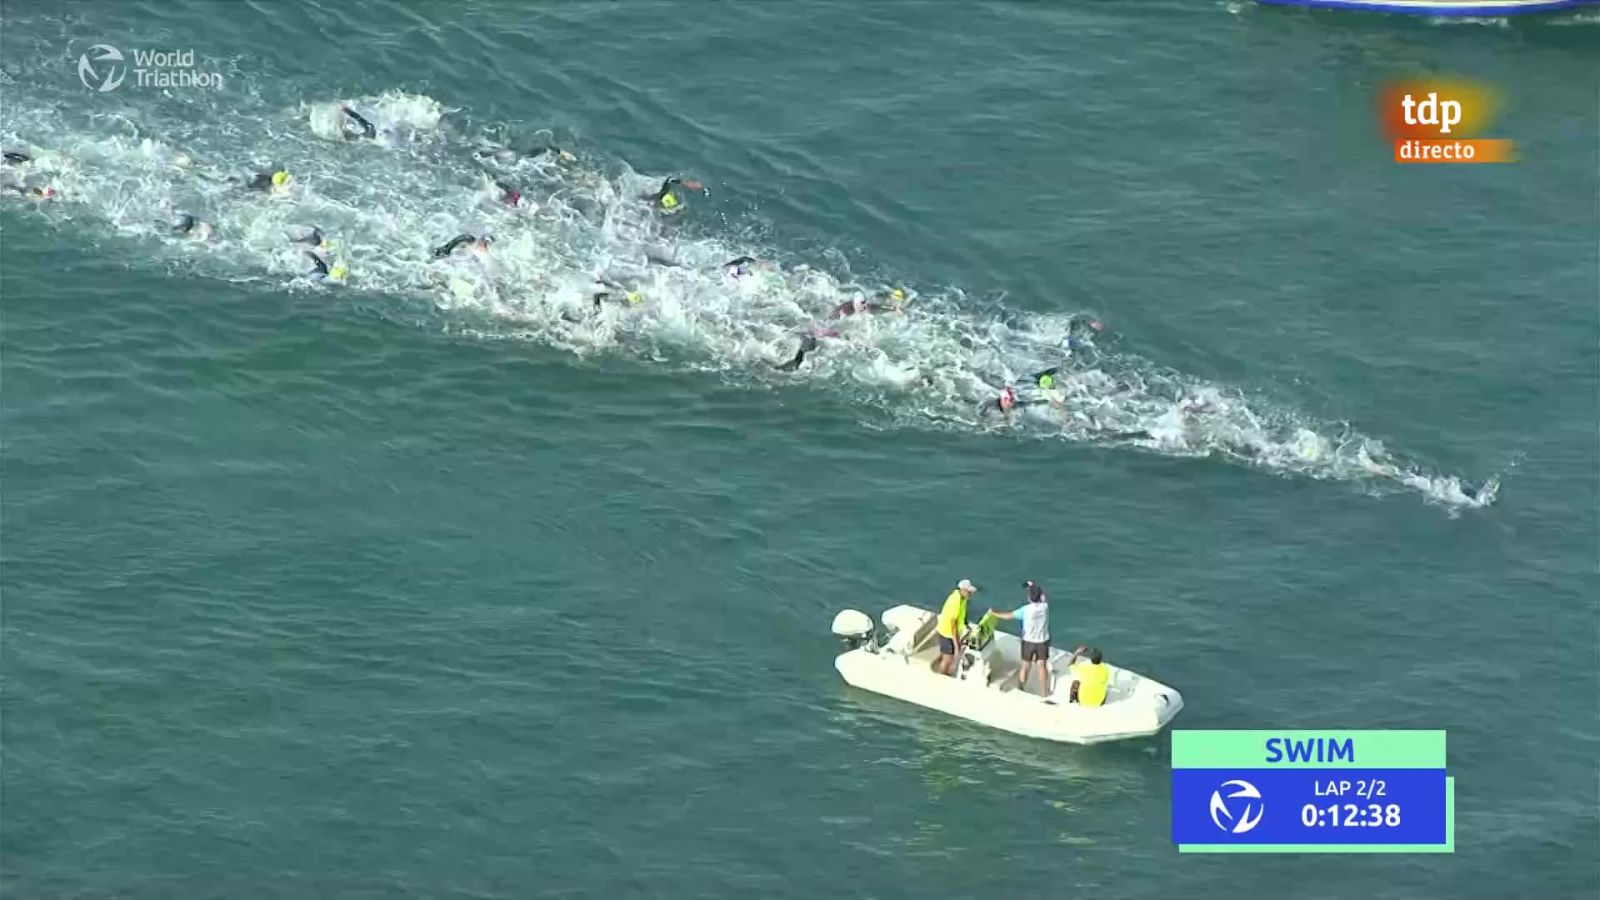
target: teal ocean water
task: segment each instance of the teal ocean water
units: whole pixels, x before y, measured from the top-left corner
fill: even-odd
[[[64,5],[9,3],[0,13],[0,142],[36,157],[4,176],[60,194],[0,202],[1,891],[8,897],[1592,896],[1600,887],[1597,814],[1597,314],[1597,17],[1441,24],[1203,2],[1084,3],[277,3],[132,0]],[[1035,577],[1051,592],[1057,643],[1087,642],[1185,693],[1185,728],[1445,728],[1457,787],[1457,852],[1438,856],[1181,857],[1169,841],[1167,737],[1082,749],[1016,738],[844,687],[828,622],[841,607],[932,606],[963,576],[1004,607]],[[1522,160],[1508,166],[1398,167],[1377,132],[1372,97],[1383,79],[1419,73],[1469,76],[1498,86]],[[94,46],[190,51],[224,86],[84,88],[77,60]],[[1070,414],[1032,406],[1009,424],[976,412],[1002,384],[1062,364]],[[317,284],[287,233],[317,224],[349,278]],[[837,303],[896,285],[912,295],[906,314],[826,319]],[[666,221],[636,198],[671,174],[705,183]],[[460,232],[494,234],[490,253],[432,261],[428,250]],[[818,320],[835,329],[795,373],[774,371]],[[286,197],[244,191],[243,179],[278,165],[295,175]],[[572,150],[571,163],[476,153],[549,141]],[[376,141],[339,140],[338,102],[372,119]],[[597,272],[641,297],[591,310]],[[166,223],[186,211],[214,226],[205,242],[173,236]],[[724,276],[718,264],[745,253],[766,261],[752,278]],[[497,203],[495,179],[522,189],[524,208]]]

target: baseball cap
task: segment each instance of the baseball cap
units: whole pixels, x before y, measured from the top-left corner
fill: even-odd
[[[968,579],[963,579],[957,585],[958,589],[975,592],[979,589]]]

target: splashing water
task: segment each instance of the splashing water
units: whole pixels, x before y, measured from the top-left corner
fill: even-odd
[[[752,380],[816,379],[851,395],[879,425],[1013,431],[1036,437],[1113,443],[1174,456],[1215,456],[1269,472],[1409,489],[1452,509],[1489,506],[1499,490],[1494,477],[1476,488],[1389,455],[1379,441],[1252,400],[1239,390],[1179,374],[1117,349],[1079,316],[978,310],[957,289],[911,289],[906,310],[830,318],[829,312],[850,299],[878,295],[892,286],[818,268],[775,247],[752,247],[658,211],[645,197],[661,183],[615,161],[550,153],[530,157],[452,123],[455,111],[426,96],[391,92],[375,97],[309,102],[288,110],[233,111],[224,125],[212,128],[138,109],[99,114],[76,128],[47,103],[9,102],[0,114],[0,136],[7,149],[26,147],[35,159],[6,173],[14,183],[49,183],[60,195],[35,209],[61,227],[98,227],[146,243],[160,260],[222,279],[267,281],[292,290],[325,289],[425,298],[459,331],[487,338],[533,340],[583,355],[625,350],[677,367],[729,373]],[[494,237],[493,249],[433,259],[432,249],[457,234]],[[250,174],[278,167],[293,175],[285,193],[275,196],[245,189]],[[1006,384],[1019,384],[1020,405],[1007,417],[980,409]],[[373,140],[347,140],[342,101],[376,126]],[[312,251],[350,273],[343,280],[308,280]],[[795,372],[775,371],[809,334],[818,344]],[[171,221],[185,212],[209,226],[209,234],[175,232]],[[1033,390],[1030,374],[1060,366],[1052,393]],[[740,275],[721,264],[746,254],[763,260]],[[314,226],[328,236],[320,248],[291,242]],[[522,192],[520,205],[502,202],[505,185]]]

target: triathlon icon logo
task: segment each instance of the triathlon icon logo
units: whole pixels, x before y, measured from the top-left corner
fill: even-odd
[[[1244,834],[1255,828],[1260,822],[1264,813],[1264,805],[1261,801],[1261,795],[1255,786],[1242,780],[1228,780],[1212,793],[1209,807],[1212,821],[1219,829],[1235,834]],[[1235,804],[1238,814],[1231,809],[1228,801],[1242,801]],[[1238,788],[1230,793],[1222,793],[1230,787]]]
[[[95,44],[79,57],[78,72],[80,79],[86,88],[100,92],[106,92],[114,90],[121,85],[127,74],[127,70],[122,53],[115,47],[103,44]],[[95,67],[100,64],[99,70]]]

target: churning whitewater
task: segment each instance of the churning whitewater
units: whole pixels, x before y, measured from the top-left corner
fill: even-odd
[[[291,110],[237,107],[216,123],[129,106],[70,122],[41,98],[13,97],[0,114],[0,140],[33,158],[7,178],[54,187],[57,197],[34,208],[53,228],[96,229],[141,243],[158,263],[219,279],[268,281],[286,289],[427,299],[434,325],[488,339],[527,339],[582,354],[629,353],[681,368],[724,372],[751,381],[815,380],[847,395],[874,424],[968,429],[1125,446],[1174,456],[1213,456],[1272,473],[1348,481],[1377,490],[1402,486],[1451,509],[1487,505],[1496,499],[1497,478],[1475,485],[1387,452],[1381,443],[1339,423],[1320,423],[1235,387],[1210,383],[1152,363],[1109,333],[1083,329],[1085,315],[1024,314],[973,301],[960,289],[854,273],[846,262],[802,259],[780,247],[744,243],[736,226],[707,215],[705,198],[689,198],[690,215],[663,217],[645,197],[663,181],[576,144],[572,156],[509,152],[551,140],[548,132],[508,136],[509,128],[480,126],[429,97],[390,92],[377,97],[309,102]],[[841,303],[899,288],[909,296],[903,313],[830,317]],[[309,280],[308,246],[291,240],[316,227],[327,236],[315,252],[346,277]],[[492,250],[434,258],[433,249],[458,234],[493,236]],[[250,172],[286,170],[292,177],[281,197],[245,190]],[[377,130],[372,140],[345,141],[342,105],[357,109]],[[1016,384],[1021,404],[1007,417],[983,412],[1004,386]],[[1055,367],[1059,406],[1042,401],[1029,375]],[[207,225],[203,240],[172,228],[184,215]],[[776,370],[804,342],[815,345],[797,370]],[[723,265],[739,256],[760,260],[740,273]],[[522,193],[519,206],[502,202],[506,184]],[[610,290],[628,302],[597,302],[594,295]]]

